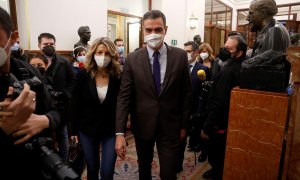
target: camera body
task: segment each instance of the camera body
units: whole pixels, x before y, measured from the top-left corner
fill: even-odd
[[[54,152],[55,151],[50,149],[47,147],[51,147],[52,141],[51,137],[35,137],[32,141],[25,143],[25,149],[34,151],[40,158],[41,165],[42,169],[42,174],[45,180],[80,180],[80,177],[63,161],[59,155]],[[10,86],[12,86],[14,90],[13,93],[13,97],[14,99],[18,97],[22,91],[25,83],[32,87],[41,85],[42,81],[35,76],[33,78],[29,78],[19,81],[11,72],[9,75]]]

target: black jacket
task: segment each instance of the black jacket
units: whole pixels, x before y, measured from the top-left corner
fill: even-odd
[[[205,66],[200,63],[196,62],[194,67],[193,67],[192,71],[190,75],[191,76],[192,90],[192,102],[193,100],[192,109],[192,114],[198,113],[199,109],[201,109],[200,106],[204,105],[202,104],[203,102],[199,99],[201,94],[202,87],[202,83],[205,81],[200,80],[197,74],[198,71],[200,70],[204,70],[206,74],[206,80],[210,80],[211,76],[210,72],[208,67]]]
[[[50,122],[50,128],[51,130],[55,130],[60,123],[60,117],[58,112],[54,105],[53,107],[52,99],[44,82],[42,81],[42,85],[36,86],[31,86],[31,90],[35,91],[37,97],[35,113],[41,115],[45,115],[49,118]],[[23,61],[15,59],[11,59],[10,64],[11,62],[10,68],[10,72],[15,75],[16,78],[20,81],[36,76],[41,80],[43,79],[42,78],[37,68],[35,68],[29,64]],[[20,70],[20,68],[24,68],[26,69],[28,73],[28,77],[24,77],[24,75]]]
[[[227,60],[224,66],[214,66],[220,70],[214,70],[213,83],[212,88],[211,86],[208,99],[207,110],[207,117],[203,125],[203,129],[206,134],[210,135],[216,131],[214,130],[223,130],[227,129],[228,121],[228,117],[230,104],[230,100],[231,90],[235,87],[239,85],[239,77],[241,66],[242,60],[235,60],[229,59],[231,60]],[[215,63],[219,63],[220,59],[216,58]]]
[[[76,73],[71,63],[63,57],[59,55],[55,55],[50,66],[46,69],[45,76],[47,79],[48,84],[51,85],[54,91],[63,93],[58,97],[59,104],[58,102],[57,107],[63,120],[64,122],[67,111],[65,110],[67,109],[69,105],[69,101],[72,96],[73,91],[75,87],[76,77]]]
[[[25,144],[15,145],[12,143],[14,142],[12,137],[8,136],[0,129],[0,141],[1,145],[0,152],[0,162],[1,176],[6,177],[10,179],[42,179],[41,170],[41,152],[39,148],[36,144],[30,144],[34,146],[25,146]],[[35,113],[40,115],[45,114],[49,118],[50,122],[50,128],[49,128],[38,135],[38,137],[51,137],[50,130],[55,130],[60,123],[60,117],[58,112],[52,103],[50,95],[47,90],[44,83],[37,86],[31,86],[31,90],[36,91],[36,108]],[[38,70],[27,63],[16,59],[11,58],[10,64],[10,71],[19,81],[37,76],[39,78],[41,78],[40,74]],[[32,143],[32,140],[30,140],[25,143]],[[23,68],[23,71],[19,70]]]
[[[71,118],[73,122],[72,125],[72,134],[76,135],[78,132],[78,130],[83,132],[91,136],[98,137],[113,136],[115,133],[115,123],[116,119],[115,116],[116,112],[117,96],[119,91],[120,83],[120,79],[111,75],[110,75],[106,97],[101,104],[97,92],[95,78],[93,78],[85,71],[80,71],[77,75],[76,88],[72,100],[72,115],[75,116]]]

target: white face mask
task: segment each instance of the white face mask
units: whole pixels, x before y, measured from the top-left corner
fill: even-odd
[[[108,65],[111,61],[111,57],[109,56],[99,55],[101,56],[94,55],[94,58],[96,62],[97,66],[102,68],[103,67],[107,67]]]
[[[188,61],[192,60],[192,53],[190,52],[191,53],[187,53],[187,55]]]
[[[200,53],[201,60],[202,59],[204,60],[207,59],[209,55],[207,54],[209,53],[203,52],[205,53]]]
[[[147,34],[144,38],[144,42],[146,42],[148,46],[152,48],[156,48],[158,47],[162,44],[163,40],[163,35],[159,34],[153,34],[155,33],[148,35]]]
[[[7,48],[7,47],[10,41],[11,37],[12,36],[10,36],[7,42],[7,43],[4,48],[0,47],[0,67],[4,65],[9,55],[9,53],[8,55],[5,49]]]
[[[79,62],[84,62],[86,58],[85,56],[78,56],[77,59]]]

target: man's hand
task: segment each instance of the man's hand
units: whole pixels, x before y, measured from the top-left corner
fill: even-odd
[[[25,142],[31,138],[32,137],[38,134],[43,130],[49,127],[49,121],[48,117],[44,115],[40,115],[32,114],[27,121],[26,121],[19,126],[17,130],[13,133],[13,137],[22,137],[15,142],[15,144],[20,144]]]
[[[184,140],[185,137],[186,139],[187,132],[186,134],[186,129],[181,129],[180,134],[180,142]]]
[[[24,83],[24,88],[19,96],[14,101],[10,98],[6,98],[3,102],[0,102],[1,111],[0,112],[0,128],[8,135],[9,135],[16,131],[21,124],[28,120],[28,119],[34,111],[35,110],[36,102],[36,96],[35,92],[31,91],[29,85],[25,84]],[[8,93],[8,97],[12,96],[13,92],[13,88],[11,87],[10,86]]]
[[[126,141],[124,135],[117,135],[116,138],[116,142],[115,147],[117,155],[123,160],[125,159],[126,153]]]
[[[206,140],[209,140],[209,136],[202,130],[201,131],[201,137]]]

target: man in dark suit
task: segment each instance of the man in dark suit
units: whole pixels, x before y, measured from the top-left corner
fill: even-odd
[[[52,96],[55,101],[56,106],[59,111],[62,121],[56,132],[56,140],[58,144],[59,150],[59,154],[64,161],[68,161],[68,151],[69,145],[67,127],[67,119],[66,115],[69,107],[69,101],[72,95],[73,90],[75,87],[76,73],[72,65],[68,60],[61,56],[57,54],[55,49],[56,45],[56,39],[52,34],[48,33],[41,33],[38,38],[38,45],[40,49],[42,54],[47,58],[48,62],[48,66],[45,75],[48,82],[47,83],[53,87]]]
[[[208,160],[212,168],[203,174],[203,178],[207,179],[211,178],[215,180],[220,180],[222,178],[224,163],[226,144],[227,131],[229,110],[230,106],[230,100],[231,90],[235,87],[239,85],[240,81],[240,73],[241,65],[244,60],[246,54],[247,48],[247,44],[243,37],[239,35],[232,35],[234,36],[229,36],[224,46],[220,51],[218,58],[215,60],[218,65],[219,66],[215,66],[213,77],[213,83],[210,89],[209,94],[207,106],[207,115],[204,121],[203,126],[201,132],[201,138],[209,140],[208,151]]]
[[[167,179],[176,180],[176,168],[179,151],[179,143],[186,135],[187,122],[190,117],[191,97],[191,82],[188,69],[187,56],[185,51],[175,47],[171,47],[164,43],[164,37],[167,31],[166,19],[163,13],[158,10],[153,10],[144,14],[143,19],[144,40],[147,42],[147,46],[140,49],[129,54],[126,59],[122,75],[120,91],[118,97],[116,120],[116,149],[118,156],[124,159],[126,152],[126,143],[124,135],[128,113],[131,113],[132,129],[135,138],[139,167],[139,179],[146,180],[151,180],[151,165],[153,158],[154,145],[156,142],[160,165],[160,173],[161,179]]]
[[[200,95],[201,95],[202,84],[205,80],[209,80],[210,78],[210,73],[209,68],[203,65],[196,61],[198,54],[199,56],[198,49],[199,47],[197,43],[193,41],[189,41],[184,44],[184,50],[186,51],[188,59],[189,68],[188,68],[190,73],[192,85],[192,102],[191,113],[194,118],[190,118],[189,125],[188,133],[190,137],[189,141],[189,145],[192,150],[196,151],[200,151],[200,137],[198,131],[200,131],[198,125],[200,123],[195,120],[199,121],[199,118],[196,118],[201,112],[204,108],[204,103],[201,99]],[[179,159],[177,167],[177,172],[181,172],[183,169],[182,164],[183,164],[185,148],[186,146],[186,139],[184,139],[180,144],[180,152]],[[202,76],[201,77],[197,74],[199,70],[203,70],[205,72],[205,76],[206,77]],[[203,161],[205,160],[207,156],[205,151],[201,152],[201,153]]]

